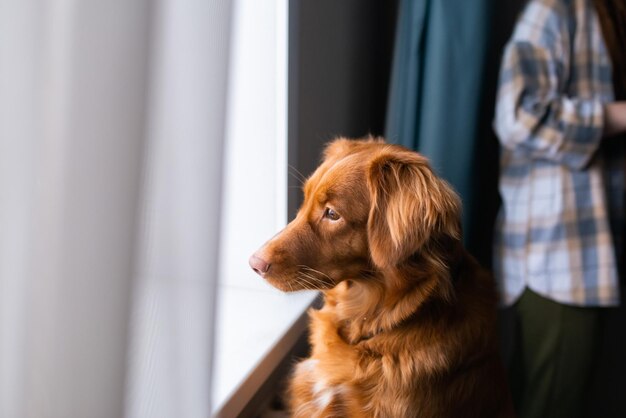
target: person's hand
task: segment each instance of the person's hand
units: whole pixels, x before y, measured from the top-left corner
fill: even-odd
[[[606,137],[615,135],[626,132],[626,101],[615,102],[606,104],[604,110],[604,136]]]

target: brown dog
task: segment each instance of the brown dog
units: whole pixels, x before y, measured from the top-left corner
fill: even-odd
[[[251,267],[279,290],[320,289],[326,298],[323,309],[310,312],[311,356],[297,365],[290,383],[289,405],[292,417],[500,417],[512,415],[508,389],[497,353],[495,330],[496,296],[492,279],[463,248],[460,239],[460,199],[446,182],[436,177],[424,157],[401,147],[387,144],[378,139],[356,140],[337,139],[326,148],[322,164],[307,181],[304,187],[305,198],[296,218],[250,258]]]

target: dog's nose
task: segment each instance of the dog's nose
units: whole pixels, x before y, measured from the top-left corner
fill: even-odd
[[[254,271],[258,274],[262,276],[263,276],[269,271],[270,267],[270,263],[267,262],[255,254],[254,254],[250,257],[249,262],[249,264]]]

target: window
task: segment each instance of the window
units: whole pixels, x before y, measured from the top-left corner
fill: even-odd
[[[247,260],[252,253],[286,224],[287,218],[287,0],[260,2],[253,0],[242,0],[235,3],[233,13],[225,161],[225,178],[222,214],[221,269],[218,296],[218,311],[216,329],[216,354],[214,358],[213,403],[215,413],[222,416],[237,416],[246,404],[304,331],[306,322],[304,312],[317,295],[313,292],[283,294],[266,283],[249,268]]]

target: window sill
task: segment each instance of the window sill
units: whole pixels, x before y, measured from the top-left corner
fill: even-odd
[[[260,387],[282,361],[305,331],[307,326],[307,310],[316,300],[318,293],[309,291],[290,294],[284,294],[272,289],[264,290],[250,289],[224,284],[218,290],[218,308],[216,326],[215,351],[213,370],[213,397],[214,417],[236,417],[252,398]]]

